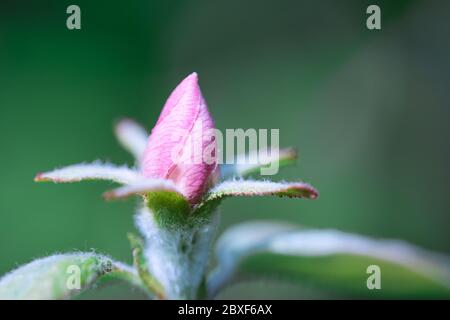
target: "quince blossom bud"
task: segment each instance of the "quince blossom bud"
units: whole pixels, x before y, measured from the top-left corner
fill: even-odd
[[[198,203],[212,180],[217,168],[216,149],[216,144],[214,136],[214,123],[198,85],[198,77],[196,73],[192,73],[178,85],[169,97],[149,138],[142,162],[142,172],[145,177],[150,178],[168,179],[174,182],[183,194],[187,198],[191,205]]]

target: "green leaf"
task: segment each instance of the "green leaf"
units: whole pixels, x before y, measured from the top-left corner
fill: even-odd
[[[297,149],[292,148],[287,148],[279,150],[278,154],[271,155],[260,158],[258,152],[253,152],[247,155],[236,157],[235,164],[231,165],[226,164],[221,166],[221,172],[222,178],[237,177],[247,177],[253,175],[260,175],[264,169],[272,166],[277,161],[279,168],[295,164],[298,157]]]
[[[185,224],[189,218],[191,211],[191,207],[189,203],[175,184],[171,180],[161,179],[146,179],[145,181],[120,187],[106,192],[103,195],[106,200],[121,199],[136,195],[141,196],[144,200],[145,205],[149,207],[154,214],[157,221],[162,225]]]
[[[189,203],[185,197],[180,193],[167,190],[163,191],[148,192],[145,197],[145,203],[154,215],[156,221],[162,228],[176,228],[181,227],[193,222],[191,215],[191,208]]]
[[[69,166],[47,172],[37,174],[33,181],[38,182],[70,183],[83,181],[96,180],[108,180],[123,184],[137,183],[143,180],[138,171],[131,169],[126,166],[118,166],[98,161],[89,164],[83,163]]]
[[[386,298],[450,298],[450,259],[446,256],[438,255],[399,240],[379,240],[333,230],[315,230],[303,229],[293,226],[259,222],[242,224],[234,227],[225,232],[218,241],[217,248],[218,268],[209,276],[208,287],[209,294],[213,296],[228,283],[247,276],[274,277],[309,286],[317,286],[332,292],[361,297]],[[369,290],[367,285],[368,279],[373,273],[369,267],[374,265],[380,267],[380,280],[381,288]]]
[[[145,196],[150,193],[161,192],[178,193],[182,197],[181,193],[173,182],[169,180],[161,179],[147,179],[141,181],[123,186],[106,192],[103,195],[106,200],[123,199],[131,196],[138,195]]]
[[[108,279],[121,279],[139,287],[143,287],[135,270],[128,266],[119,262],[116,262],[104,256],[92,253],[72,253],[70,254],[59,254],[35,260],[12,271],[4,276],[0,280],[0,299],[64,299],[72,297],[89,287],[101,278]]]
[[[318,196],[318,192],[311,185],[301,182],[276,182],[266,181],[244,180],[233,180],[223,182],[210,190],[205,199],[205,201],[210,201],[227,197],[238,197],[242,196],[246,197],[259,196],[278,196],[283,197],[283,196],[295,198],[303,198],[316,199]]]
[[[205,207],[210,209],[218,205],[222,199],[229,197],[239,197],[268,196],[277,196],[282,197],[316,199],[318,196],[318,191],[313,187],[306,183],[300,182],[276,182],[266,181],[244,180],[229,180],[221,183],[210,190],[201,203],[197,206],[196,211],[203,211]]]
[[[201,203],[194,208],[194,215],[204,215],[215,210],[222,200],[229,197],[243,197],[266,196],[274,196],[294,198],[298,198],[317,199],[319,195],[317,190],[313,187],[306,183],[300,182],[277,182],[267,181],[245,180],[228,180],[217,185],[208,192]]]

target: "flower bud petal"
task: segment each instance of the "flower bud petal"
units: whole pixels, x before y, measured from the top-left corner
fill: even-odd
[[[143,175],[148,178],[169,179],[173,181],[192,205],[196,204],[202,197],[208,184],[210,175],[216,169],[216,145],[211,133],[214,128],[214,123],[210,115],[205,101],[201,93],[198,83],[197,73],[192,73],[179,84],[169,97],[149,138],[142,164]],[[213,159],[205,159],[204,152],[208,147]]]

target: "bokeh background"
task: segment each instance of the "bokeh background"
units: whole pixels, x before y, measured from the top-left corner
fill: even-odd
[[[104,202],[100,194],[112,186],[104,181],[69,185],[35,184],[32,179],[37,172],[60,166],[99,159],[132,164],[132,158],[120,148],[112,134],[112,124],[123,115],[137,119],[151,129],[167,96],[180,80],[192,71],[199,72],[201,86],[218,128],[280,128],[281,145],[300,149],[299,166],[282,170],[278,179],[304,179],[320,189],[321,198],[315,202],[273,198],[229,199],[222,206],[222,230],[232,224],[253,219],[281,219],[311,227],[332,228],[378,237],[401,238],[431,250],[450,254],[449,150],[450,124],[449,92],[450,74],[450,1],[375,1],[382,9],[382,31],[368,31],[365,26],[367,1],[354,0],[286,1],[131,0],[125,1],[10,1],[0,0],[0,274],[32,259],[56,252],[96,249],[122,260],[131,261],[126,233],[134,229],[132,217],[136,201]],[[331,293],[267,280],[246,282],[226,290],[220,298],[297,298],[336,297]],[[143,298],[139,293],[120,283],[85,293],[81,298]],[[80,5],[82,14],[82,30],[70,31],[66,28],[66,7],[71,4]]]

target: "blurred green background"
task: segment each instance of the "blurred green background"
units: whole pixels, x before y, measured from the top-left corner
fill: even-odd
[[[132,217],[137,201],[103,202],[101,193],[112,186],[104,182],[67,185],[35,184],[32,179],[37,172],[60,166],[99,159],[132,164],[132,158],[120,148],[112,134],[112,123],[123,116],[135,118],[151,129],[167,96],[180,80],[192,71],[199,72],[201,86],[218,128],[280,128],[281,145],[299,147],[301,159],[297,167],[284,169],[277,178],[291,180],[301,178],[319,188],[322,197],[315,202],[270,198],[232,199],[222,205],[222,229],[239,222],[254,219],[279,219],[319,228],[333,228],[378,237],[401,238],[432,250],[450,253],[450,204],[447,193],[450,186],[448,138],[450,134],[449,82],[450,78],[450,1],[375,1],[382,9],[382,31],[370,31],[365,28],[366,7],[373,2],[356,0],[284,1],[131,0],[125,1],[0,1],[0,274],[32,259],[56,252],[96,249],[122,260],[131,261],[126,233],[134,229]],[[335,297],[330,293],[263,280],[247,282],[226,290],[220,298],[300,298]],[[83,294],[82,298],[141,298],[140,294],[121,284],[115,284]],[[66,7],[71,4],[80,5],[82,14],[82,30],[70,31],[66,28]]]

